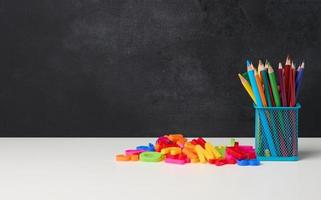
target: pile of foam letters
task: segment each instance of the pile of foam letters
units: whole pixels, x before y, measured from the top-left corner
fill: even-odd
[[[190,141],[181,134],[170,134],[159,137],[154,146],[151,142],[146,146],[138,146],[134,149],[125,150],[125,154],[116,155],[116,161],[132,161],[155,162],[159,162],[163,161],[166,163],[176,164],[199,163],[207,163],[219,166],[230,164],[237,164],[240,166],[256,166],[260,165],[260,161],[256,159],[255,149],[251,146],[241,145],[232,138],[230,146],[213,146],[212,144],[200,137]]]

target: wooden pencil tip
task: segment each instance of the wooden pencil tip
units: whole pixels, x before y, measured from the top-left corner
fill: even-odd
[[[280,61],[279,64],[279,69],[282,69],[282,65]]]
[[[251,66],[249,66],[251,65],[247,66],[247,71],[250,71],[251,70]]]
[[[291,65],[291,60],[289,54],[286,59],[286,64],[284,65]]]
[[[248,58],[246,61],[246,66],[249,66],[251,63]]]
[[[238,74],[239,78],[241,81],[242,82],[243,82],[245,78],[240,74]]]
[[[268,68],[268,73],[273,73],[274,71],[272,67],[270,65]]]
[[[262,62],[259,58],[259,65],[262,65]]]
[[[255,70],[255,68],[252,62],[250,65],[250,68],[253,70]]]
[[[263,62],[259,63],[258,70],[260,71],[265,70],[265,68],[263,64],[261,63]]]

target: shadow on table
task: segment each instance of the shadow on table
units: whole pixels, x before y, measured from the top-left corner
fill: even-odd
[[[303,151],[299,151],[299,160],[302,160],[314,157],[321,157],[321,151],[305,150],[301,150]]]

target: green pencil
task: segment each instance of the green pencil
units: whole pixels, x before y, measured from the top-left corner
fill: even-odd
[[[273,69],[269,64],[268,69],[268,74],[270,79],[270,83],[272,88],[272,92],[274,97],[275,103],[276,106],[279,107],[281,106],[281,102],[279,93],[276,80],[275,74]],[[281,112],[277,112],[278,115],[277,115],[280,122],[281,127],[282,131],[283,132],[279,133],[279,138],[278,142],[280,146],[281,144],[282,155],[285,156],[287,155],[285,148],[285,142],[283,136],[283,134],[285,134],[284,122],[283,117]],[[275,117],[277,116],[273,116],[271,117]]]
[[[259,71],[262,77],[264,84],[264,88],[265,94],[269,108],[270,107],[274,106],[272,104],[271,97],[272,97],[270,93],[269,86],[269,82],[267,72],[265,68],[262,63],[259,63]]]
[[[277,85],[275,74],[273,68],[270,66],[268,66],[268,73],[270,80],[270,82],[272,90],[273,96],[275,101],[275,105],[278,107],[282,106],[281,105],[280,97]]]

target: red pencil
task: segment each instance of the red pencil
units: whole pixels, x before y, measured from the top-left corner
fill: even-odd
[[[296,103],[295,85],[295,74],[296,70],[294,65],[292,61],[292,64],[290,72],[290,102],[289,106],[294,107]]]
[[[290,101],[290,90],[289,85],[290,87],[290,80],[289,82],[290,77],[291,65],[291,61],[289,57],[290,56],[287,56],[285,65],[284,70],[284,77],[286,97],[287,101],[287,105],[289,105]]]
[[[281,94],[282,106],[285,107],[287,106],[287,101],[286,97],[285,84],[284,80],[283,71],[282,65],[283,64],[279,63],[278,73],[278,77],[279,81]]]

